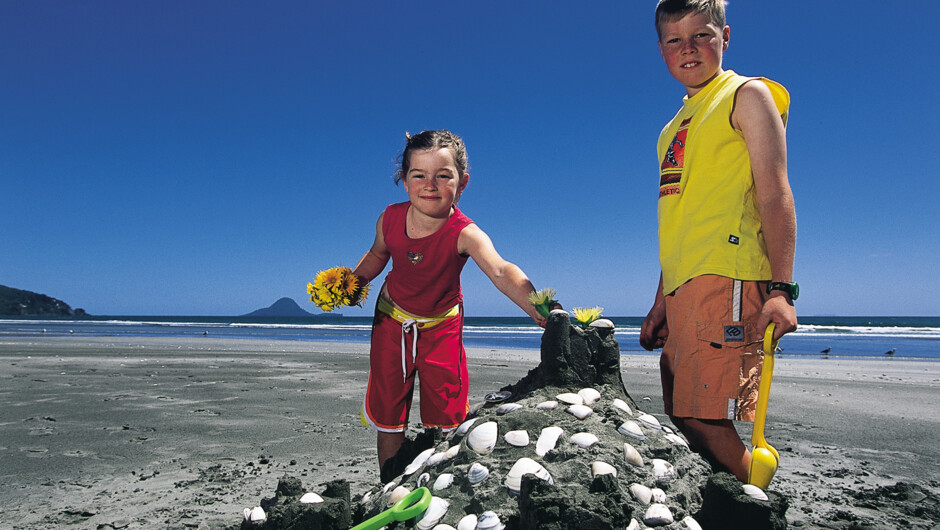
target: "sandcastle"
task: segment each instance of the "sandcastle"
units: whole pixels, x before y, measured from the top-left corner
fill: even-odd
[[[298,478],[283,477],[273,498],[263,500],[257,511],[246,510],[242,528],[347,529],[386,510],[391,504],[421,486],[429,488],[433,496],[429,509],[411,521],[389,524],[387,528],[418,528],[423,530],[637,528],[695,529],[700,528],[786,528],[786,499],[771,491],[745,489],[732,475],[713,474],[708,464],[673,429],[641,410],[625,390],[620,373],[620,354],[612,321],[601,319],[585,330],[571,325],[567,312],[555,311],[550,315],[542,340],[540,364],[519,381],[471,406],[469,418],[457,429],[444,435],[438,429],[426,430],[407,442],[381,473],[385,482],[351,499],[345,481],[330,481],[319,495],[310,495],[301,503],[304,492]]]

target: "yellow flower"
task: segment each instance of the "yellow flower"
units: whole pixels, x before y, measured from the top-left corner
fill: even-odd
[[[532,292],[528,296],[528,300],[534,305],[544,305],[553,300],[553,299],[556,294],[556,289],[546,288],[541,290]]]
[[[599,307],[587,308],[576,307],[572,309],[575,319],[583,328],[587,328],[590,323],[600,318],[603,309]]]
[[[354,274],[350,271],[349,273],[344,275],[343,280],[343,290],[346,295],[351,296],[355,295],[359,288],[359,278]]]
[[[369,285],[360,285],[360,280],[348,267],[338,266],[323,271],[319,271],[313,282],[307,284],[307,291],[311,296],[311,301],[325,311],[331,311],[337,307],[347,306],[354,303],[361,306],[361,302],[365,299],[369,291]]]
[[[342,276],[341,267],[335,267],[330,269],[325,270],[318,273],[317,278],[325,286],[331,289],[342,286]]]

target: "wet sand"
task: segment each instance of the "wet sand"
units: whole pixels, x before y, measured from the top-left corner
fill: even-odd
[[[279,478],[287,474],[301,478],[310,489],[339,477],[350,481],[353,497],[379,482],[372,431],[359,425],[358,411],[368,374],[367,345],[197,338],[173,338],[1,337],[0,350],[0,526],[18,528],[215,528],[239,524],[242,510],[273,494]],[[940,524],[940,479],[935,470],[940,457],[940,363],[892,360],[798,359],[782,356],[777,359],[766,437],[781,453],[781,468],[770,488],[789,497],[788,523],[796,528],[932,528]],[[472,400],[517,381],[539,362],[538,350],[468,349]],[[638,404],[664,421],[656,356],[622,356],[621,367],[626,389]],[[739,424],[740,435],[749,441],[750,424]]]

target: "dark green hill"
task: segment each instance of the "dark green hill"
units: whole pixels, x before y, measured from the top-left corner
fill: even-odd
[[[86,312],[80,308],[73,309],[65,302],[45,295],[0,285],[0,315],[9,316],[87,316]]]
[[[287,297],[283,297],[267,308],[260,309],[242,316],[249,317],[297,317],[318,316],[304,310],[292,299]]]

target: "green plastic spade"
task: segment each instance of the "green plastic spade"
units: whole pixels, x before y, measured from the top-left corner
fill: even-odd
[[[394,521],[405,521],[421,515],[426,511],[430,504],[433,496],[427,487],[421,487],[410,493],[395,503],[387,510],[375,516],[352,528],[351,530],[376,530],[385,526]]]

